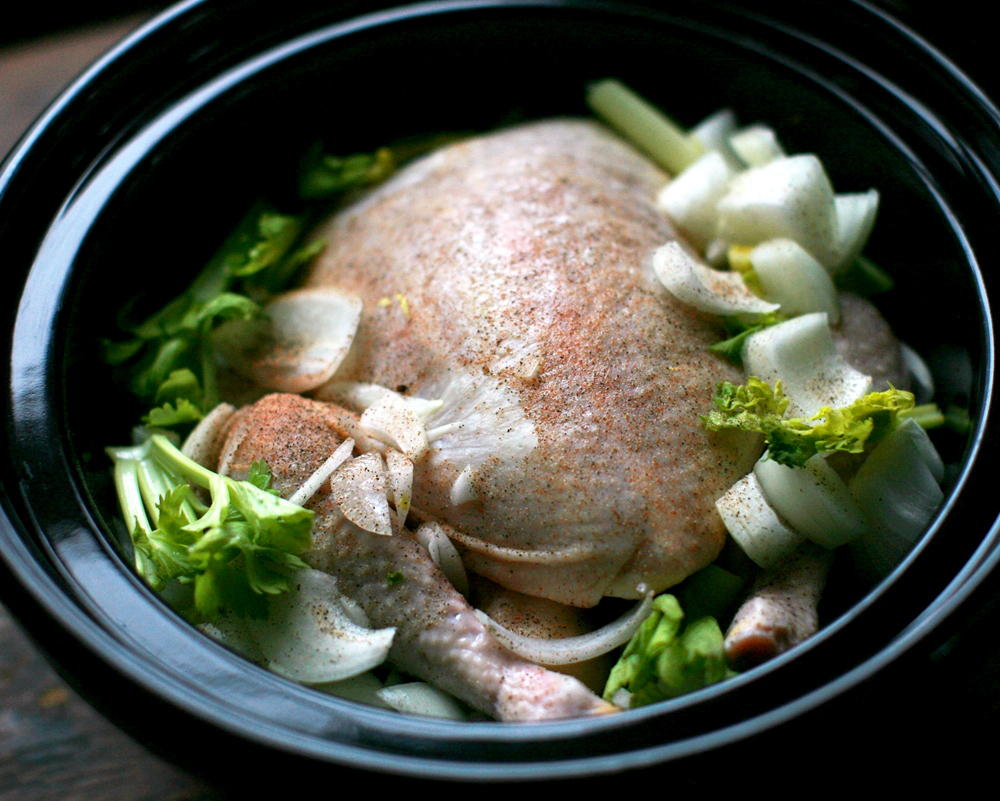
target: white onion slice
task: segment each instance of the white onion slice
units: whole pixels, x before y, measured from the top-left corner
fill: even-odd
[[[749,167],[759,167],[786,155],[773,129],[768,126],[758,123],[744,128],[733,133],[729,138],[729,144],[738,157]]]
[[[719,151],[711,151],[700,158],[668,183],[657,195],[656,203],[683,232],[697,249],[703,250],[714,235],[717,225],[716,203],[726,193],[730,180],[737,172],[726,163],[724,156]]]
[[[875,447],[850,482],[850,490],[873,526],[889,532],[912,543],[923,531],[944,498],[939,483],[944,473],[943,462],[926,433],[915,420],[906,420]]]
[[[251,640],[271,671],[290,679],[306,683],[318,683],[342,680],[357,675],[382,663],[387,656],[395,633],[394,628],[372,630],[357,625],[340,605],[340,595],[334,578],[320,571],[304,568],[293,575],[293,590],[270,600],[268,617],[263,620],[246,618],[237,623]]]
[[[449,498],[452,505],[457,506],[467,503],[473,502],[479,499],[479,492],[473,481],[476,471],[472,465],[466,465],[455,480],[452,485]]]
[[[863,193],[836,194],[835,199],[835,208],[837,220],[837,233],[836,258],[830,266],[834,270],[851,265],[861,253],[873,229],[879,203],[879,194],[877,190],[871,189]]]
[[[840,318],[840,308],[838,294],[830,275],[822,265],[797,243],[789,239],[779,238],[769,240],[754,247],[749,254],[750,261],[768,300],[778,303],[783,314],[793,316],[814,312],[826,312],[831,325],[836,325]]]
[[[365,672],[348,679],[334,682],[314,684],[312,688],[330,695],[359,703],[365,704],[379,708],[392,709],[377,694],[384,688],[382,683],[372,672]]]
[[[805,536],[787,523],[770,505],[755,474],[751,473],[741,479],[715,503],[730,535],[755,564],[766,569],[777,567],[806,540]]]
[[[380,385],[360,382],[335,381],[326,384],[316,393],[316,397],[322,400],[334,400],[362,412],[386,396],[395,396],[403,401],[423,420],[437,411],[443,404],[442,400],[403,395]]]
[[[735,113],[730,109],[722,109],[706,117],[689,131],[689,137],[701,145],[706,152],[714,151],[718,152],[733,171],[740,171],[744,169],[745,165],[729,144],[729,138],[737,129],[737,119]]]
[[[330,476],[332,498],[346,518],[363,530],[387,537],[392,534],[391,517],[387,497],[387,478],[381,455],[374,453],[366,453],[344,464]]]
[[[400,451],[416,463],[427,453],[429,443],[424,423],[419,416],[400,394],[393,392],[386,392],[379,397],[361,414],[360,425],[369,435]]]
[[[469,581],[460,554],[448,535],[446,527],[436,522],[428,522],[420,525],[415,532],[416,539],[428,552],[433,562],[438,566],[455,589],[462,595],[467,597],[469,593]]]
[[[690,130],[690,136],[697,140],[708,151],[719,149],[727,146],[729,137],[737,130],[737,118],[735,113],[732,109],[724,108],[708,116]]]
[[[613,705],[621,709],[626,710],[631,707],[631,702],[632,692],[623,687],[615,691],[611,700]]]
[[[384,395],[393,391],[378,384],[344,381],[333,381],[327,383],[316,392],[314,396],[321,400],[338,402],[357,411],[363,411]]]
[[[215,471],[216,465],[210,463],[210,456],[215,440],[228,420],[236,411],[235,407],[227,403],[220,403],[213,408],[195,427],[185,440],[181,449],[182,453],[201,465]]]
[[[822,455],[813,456],[801,467],[791,468],[768,459],[766,454],[755,465],[754,472],[769,503],[793,527],[818,545],[831,549],[847,543],[859,537],[866,529],[865,519],[847,486]]]
[[[824,406],[841,407],[849,405],[871,391],[872,381],[870,377],[855,370],[838,354],[830,332],[826,313],[811,313],[768,327],[748,337],[744,345],[742,356],[746,374],[757,376],[772,385],[780,379],[790,402],[786,415],[790,417],[811,417]]]
[[[385,687],[377,691],[377,695],[382,702],[396,711],[401,713],[433,717],[462,722],[468,718],[459,704],[453,697],[433,686],[423,682],[411,682]]]
[[[648,615],[652,607],[653,593],[649,592],[632,610],[616,621],[586,635],[556,639],[522,636],[498,623],[481,610],[476,610],[477,616],[498,641],[514,653],[530,661],[546,665],[565,665],[588,660],[608,652],[628,641]]]
[[[728,315],[745,313],[760,314],[778,310],[778,305],[759,298],[748,289],[739,273],[716,270],[704,264],[692,254],[679,241],[672,241],[654,251],[652,262],[655,273],[663,285],[679,300],[709,314]]]
[[[312,498],[322,485],[332,474],[336,470],[352,456],[355,443],[353,439],[347,438],[332,454],[298,489],[288,500],[292,503],[303,506]]]
[[[486,461],[511,465],[521,462],[539,443],[532,420],[524,412],[518,391],[495,376],[455,369],[441,373],[433,383],[422,388],[427,395],[441,399],[435,411],[425,418],[428,439],[432,444],[428,463],[431,470],[447,464],[447,470],[471,468],[467,478]],[[456,497],[460,499],[470,490],[475,489],[471,482],[465,481]]]
[[[360,319],[362,304],[360,298],[330,287],[314,287],[283,293],[265,306],[266,320],[232,320],[221,325],[213,335],[213,343],[221,359],[262,387],[284,392],[301,393],[312,390],[329,380],[343,361],[351,347]]]
[[[891,439],[904,438],[911,440],[936,482],[940,484],[944,477],[945,471],[944,462],[930,438],[926,430],[914,419],[908,419],[903,421],[891,435]]]
[[[704,259],[707,264],[717,268],[727,268],[730,243],[720,238],[713,238],[706,247],[704,253]]]
[[[819,159],[810,153],[772,160],[764,166],[748,169],[733,179],[726,194],[718,203],[719,223],[717,235],[733,244],[752,245],[774,238],[787,238],[796,241],[824,265],[833,263],[836,255],[837,223],[833,190]]]
[[[244,618],[240,618],[223,612],[221,616],[212,622],[199,623],[195,625],[202,633],[248,660],[263,666],[267,661],[258,647],[252,635],[247,629]],[[174,585],[167,585],[169,589]]]
[[[925,529],[943,500],[943,494],[934,474],[935,468],[928,465],[926,456],[914,437],[900,427],[876,447],[849,486],[870,523],[870,529],[862,538],[851,544],[851,551],[859,570],[873,580],[881,579],[900,563]],[[919,427],[912,419],[904,424]]]
[[[393,499],[396,513],[395,522],[397,535],[403,527],[409,511],[412,497],[413,477],[414,469],[412,461],[397,450],[389,449],[386,454],[388,486]]]

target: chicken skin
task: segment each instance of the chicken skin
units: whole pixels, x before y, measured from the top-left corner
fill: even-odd
[[[446,147],[410,166],[319,229],[328,245],[306,281],[309,286],[334,286],[363,299],[361,321],[352,349],[331,383],[313,394],[338,401],[346,382],[373,382],[408,396],[444,400],[441,410],[427,422],[431,448],[415,465],[413,507],[453,527],[467,567],[504,587],[575,606],[590,607],[607,595],[630,598],[669,587],[715,559],[726,533],[713,504],[756,460],[761,446],[754,436],[709,434],[699,424],[719,380],[742,382],[742,373],[706,350],[721,334],[714,321],[678,302],[657,282],[648,258],[654,249],[677,235],[652,201],[667,176],[598,124],[580,120],[550,120],[509,129]]]

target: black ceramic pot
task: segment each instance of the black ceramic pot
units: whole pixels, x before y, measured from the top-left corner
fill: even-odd
[[[13,285],[0,300],[14,327],[4,339],[4,419],[9,457],[2,463],[3,507],[0,541],[3,598],[71,682],[137,738],[198,769],[224,775],[235,765],[269,765],[267,772],[357,770],[390,776],[457,781],[584,779],[779,752],[780,760],[836,745],[840,726],[870,740],[886,713],[908,708],[898,697],[899,666],[939,645],[993,596],[998,501],[990,470],[999,453],[992,413],[995,342],[989,303],[997,288],[1000,146],[997,112],[975,87],[917,37],[862,3],[755,3],[753,11],[723,3],[444,2],[385,9],[361,2],[302,2],[278,15],[268,2],[250,0],[237,4],[186,2],[157,18],[87,72],[55,103],[10,156],[0,174],[0,252]],[[616,75],[689,125],[721,106],[733,106],[744,121],[767,120],[792,152],[820,152],[838,190],[880,189],[883,208],[868,253],[898,279],[882,306],[902,339],[927,356],[936,374],[940,401],[968,408],[973,427],[941,443],[949,464],[945,503],[924,538],[900,567],[875,587],[848,581],[825,602],[826,628],[804,646],[736,679],[680,699],[603,719],[532,725],[454,724],[387,713],[314,693],[256,668],[208,640],[177,617],[134,575],[116,540],[115,506],[104,446],[125,442],[138,409],[109,388],[98,350],[125,304],[181,289],[261,189],[280,193],[302,150],[320,135],[332,149],[351,153],[405,135],[447,130],[485,130],[517,119],[582,113],[585,84]]]

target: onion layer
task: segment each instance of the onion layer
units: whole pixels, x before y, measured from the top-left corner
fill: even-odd
[[[653,593],[649,592],[631,611],[612,623],[586,635],[554,639],[522,636],[499,624],[481,610],[476,610],[476,614],[492,634],[506,647],[514,653],[530,661],[546,665],[562,665],[585,661],[600,656],[629,641],[652,609]]]

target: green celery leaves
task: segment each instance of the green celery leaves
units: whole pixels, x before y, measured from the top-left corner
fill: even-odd
[[[723,635],[715,619],[711,617],[702,617],[683,627],[684,612],[674,595],[664,594],[653,600],[653,610],[627,645],[621,657],[612,670],[602,696],[611,702],[622,689],[628,692],[628,705],[632,708],[679,696],[718,682],[734,674],[727,668],[723,647]]]
[[[726,328],[727,338],[709,346],[709,351],[737,365],[742,364],[742,351],[745,340],[750,336],[770,326],[775,325],[789,318],[775,311],[767,314],[759,315],[746,319],[738,315],[726,317],[722,321]]]
[[[128,327],[129,340],[104,343],[105,362],[126,369],[131,392],[154,409],[144,422],[161,427],[182,425],[199,419],[219,402],[211,334],[218,324],[231,319],[250,319],[263,316],[262,303],[289,285],[303,266],[320,253],[325,243],[316,241],[299,246],[310,215],[281,214],[259,201],[241,220],[189,287],[139,324]],[[336,157],[314,150],[306,159],[300,190],[302,200],[327,202],[354,189],[381,182],[394,170],[399,156],[384,147],[371,154]]]
[[[162,434],[156,434],[138,447],[107,449],[115,464],[115,482],[124,518],[130,522],[137,570],[152,588],[162,590],[170,581],[194,582],[194,619],[214,620],[223,609],[241,616],[261,617],[267,614],[266,596],[288,591],[291,571],[305,566],[298,554],[310,547],[313,513],[286,501],[269,490],[270,474],[265,464],[256,462],[247,481],[237,481],[213,473],[187,458]],[[192,490],[190,482],[209,491],[210,503],[206,506]]]
[[[342,157],[322,153],[318,146],[312,149],[305,158],[300,177],[299,192],[304,199],[327,199],[354,189],[379,183],[392,173],[396,166],[396,156],[390,148],[380,148],[373,153],[360,153]]]
[[[176,582],[194,585],[194,618],[210,620],[224,609],[252,617],[266,614],[265,596],[287,590],[292,570],[304,566],[297,554],[310,547],[312,514],[269,491],[270,475],[265,464],[255,465],[247,481],[236,482],[210,472],[184,456],[163,436],[157,433],[135,448],[109,448],[121,508],[132,538],[137,570],[155,590]],[[310,219],[323,207],[308,202],[320,199],[324,204],[353,189],[383,180],[395,169],[396,154],[381,149],[374,154],[338,158],[316,151],[310,156],[321,190],[303,188],[304,214],[282,214],[260,200],[242,218],[193,281],[179,296],[161,299],[159,309],[137,324],[124,326],[129,338],[104,344],[104,360],[117,369],[132,393],[151,410],[141,420],[148,427],[159,430],[192,426],[220,402],[212,334],[226,320],[262,318],[265,301],[291,284],[301,269],[325,247],[322,241],[301,244]],[[206,506],[192,486],[207,490],[212,501]]]
[[[862,453],[867,442],[875,443],[895,427],[899,419],[915,406],[912,393],[894,389],[872,393],[843,408],[823,407],[810,418],[781,419],[789,401],[783,394],[780,380],[773,388],[755,376],[750,376],[745,385],[739,386],[726,382],[721,382],[713,399],[716,409],[701,417],[702,424],[707,430],[737,429],[764,434],[770,459],[791,467],[801,466],[817,453],[841,452]]]
[[[112,365],[127,365],[132,393],[155,408],[144,420],[148,424],[163,427],[196,421],[218,403],[215,361],[211,343],[211,333],[218,324],[229,319],[249,319],[263,315],[262,307],[247,294],[255,286],[265,288],[253,294],[260,295],[289,271],[287,263],[301,264],[302,254],[289,252],[302,232],[302,219],[276,214],[259,205],[248,213],[188,289],[131,330],[132,340],[106,345],[105,360]]]

